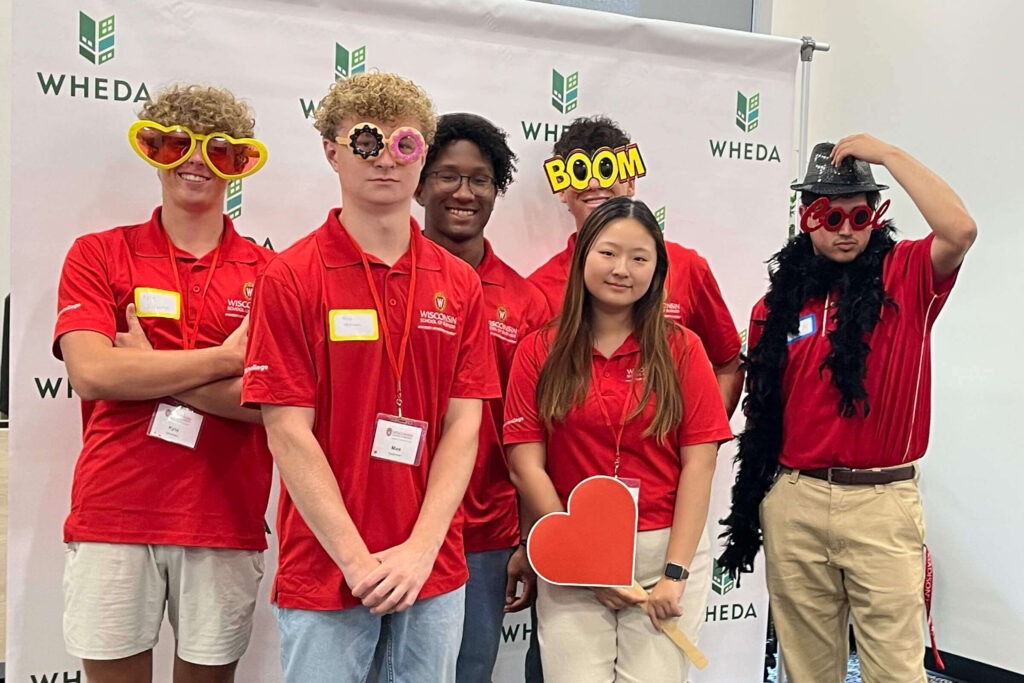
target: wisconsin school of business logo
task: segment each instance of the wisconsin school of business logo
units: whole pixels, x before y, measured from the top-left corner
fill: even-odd
[[[438,312],[443,312],[446,306],[447,302],[447,298],[443,292],[435,292],[433,299],[435,307]]]
[[[115,35],[114,37],[115,19],[114,14],[98,21],[81,11],[79,11],[79,54],[93,64],[101,64],[113,59],[115,55],[114,47]]]

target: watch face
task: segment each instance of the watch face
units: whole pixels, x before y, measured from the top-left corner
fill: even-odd
[[[664,571],[666,577],[673,580],[681,580],[683,575],[684,568],[680,565],[672,563],[668,563]]]

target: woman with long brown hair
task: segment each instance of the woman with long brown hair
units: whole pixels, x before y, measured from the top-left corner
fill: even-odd
[[[705,527],[718,443],[732,437],[711,365],[697,336],[662,316],[663,289],[668,268],[664,239],[654,216],[644,203],[620,196],[605,202],[590,215],[578,233],[560,317],[519,344],[509,381],[504,433],[512,479],[521,496],[524,520],[530,525],[546,513],[564,511],[569,493],[582,479],[597,475],[616,476],[639,495],[635,577],[649,593],[645,612],[634,606],[643,599],[623,589],[567,587],[538,582],[538,627],[545,678],[549,683],[623,680],[651,682],[684,680],[690,662],[661,632],[660,620],[671,619],[694,641],[702,622],[711,575],[710,545]]]

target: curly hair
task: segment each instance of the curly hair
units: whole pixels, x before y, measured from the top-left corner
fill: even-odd
[[[513,174],[516,170],[514,163],[518,159],[507,143],[507,133],[485,118],[471,113],[451,113],[439,116],[433,144],[429,148],[421,176],[420,183],[424,181],[426,174],[441,152],[449,145],[462,140],[468,141],[476,145],[482,154],[490,163],[493,169],[495,184],[499,194],[504,194],[513,180]]]
[[[338,128],[344,118],[370,119],[380,123],[391,123],[405,117],[415,118],[419,123],[418,129],[428,145],[432,144],[437,122],[433,104],[426,92],[412,81],[392,73],[362,73],[335,82],[317,107],[314,126],[326,140],[333,140],[338,134]]]
[[[194,84],[174,84],[157,93],[156,98],[147,102],[139,113],[139,119],[150,120],[165,126],[182,125],[199,134],[224,133],[236,138],[253,137],[255,123],[253,112],[248,104],[237,99],[234,94],[225,89]]]
[[[630,144],[630,135],[620,127],[618,123],[603,115],[589,117],[580,117],[574,120],[565,130],[553,148],[553,154],[566,158],[573,150],[580,149],[590,154],[603,147],[608,147],[613,149]]]

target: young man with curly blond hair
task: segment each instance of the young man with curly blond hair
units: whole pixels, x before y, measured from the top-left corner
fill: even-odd
[[[253,135],[252,111],[228,91],[194,85],[171,87],[145,106],[128,133],[132,146],[143,159],[157,168],[163,199],[148,221],[79,237],[68,252],[61,275],[53,353],[65,363],[71,380],[82,400],[83,447],[75,469],[70,512],[63,531],[66,544],[64,634],[68,652],[81,658],[89,682],[147,683],[152,677],[152,655],[166,608],[176,641],[173,677],[176,682],[232,682],[237,662],[248,646],[266,544],[263,518],[270,489],[272,464],[258,412],[239,407],[249,302],[254,284],[271,254],[241,237],[222,211],[228,180],[255,173],[266,159],[266,149]]]
[[[286,682],[363,682],[371,675],[399,681],[453,682],[462,631],[467,569],[462,540],[461,502],[475,463],[483,400],[500,396],[492,347],[488,341],[480,280],[473,268],[424,237],[408,212],[437,122],[430,99],[417,85],[392,73],[360,74],[334,84],[318,108],[315,124],[322,137],[326,159],[339,178],[344,209],[330,209],[325,224],[281,254],[267,269],[255,300],[242,399],[262,408],[270,446],[284,483],[279,511],[280,563],[273,588]]]

